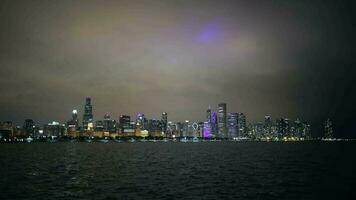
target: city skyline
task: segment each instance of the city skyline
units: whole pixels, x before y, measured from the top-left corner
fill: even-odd
[[[323,122],[330,117],[340,137],[354,138],[355,89],[354,78],[355,71],[354,44],[354,13],[349,2],[315,1],[275,1],[271,2],[251,1],[228,1],[200,0],[188,3],[180,0],[156,1],[127,0],[119,1],[62,1],[54,3],[46,1],[25,2],[1,0],[0,72],[3,76],[0,80],[0,121],[11,120],[21,125],[27,117],[42,124],[52,120],[65,121],[72,110],[77,108],[79,117],[83,115],[82,96],[91,96],[94,100],[93,116],[103,116],[108,112],[116,118],[122,114],[135,115],[139,110],[147,116],[159,118],[162,112],[172,113],[171,121],[195,120],[204,121],[206,106],[225,102],[231,111],[245,113],[250,121],[259,122],[266,114],[275,118],[287,117],[293,119],[302,118],[311,123],[313,133],[323,133]]]
[[[71,111],[71,118],[66,123],[54,120],[42,125],[36,124],[34,120],[30,119],[26,119],[23,126],[15,124],[10,121],[0,122],[0,138],[4,141],[8,140],[23,141],[21,138],[27,137],[28,141],[34,139],[41,140],[49,138],[111,138],[115,139],[120,138],[131,138],[135,137],[142,138],[150,137],[157,138],[170,138],[172,139],[186,137],[208,139],[248,140],[277,141],[300,141],[324,138],[331,139],[339,137],[334,132],[334,128],[330,119],[326,120],[324,124],[324,131],[322,137],[312,134],[309,123],[302,119],[298,118],[294,120],[287,118],[276,118],[274,123],[270,115],[265,115],[264,121],[254,122],[250,122],[244,113],[239,113],[227,110],[227,104],[222,102],[217,105],[216,111],[209,105],[206,111],[206,118],[202,121],[170,121],[167,112],[162,112],[161,118],[151,118],[146,116],[141,112],[137,112],[135,116],[125,115],[120,115],[119,120],[107,113],[102,117],[94,117],[92,101],[91,97],[86,97],[84,104],[84,111],[81,122],[77,108]]]

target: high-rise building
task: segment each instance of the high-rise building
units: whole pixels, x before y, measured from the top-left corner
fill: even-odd
[[[239,135],[238,130],[239,132],[238,123],[238,118],[239,114],[237,113],[228,113],[227,116],[227,121],[228,137],[231,138],[237,138]]]
[[[239,113],[238,122],[239,132],[239,136],[242,137],[247,137],[247,131],[246,116],[245,117],[244,113]]]
[[[121,115],[119,119],[119,126],[121,130],[121,134],[122,132],[123,134],[125,129],[129,129],[131,128],[130,124],[131,120],[130,116],[126,115]]]
[[[324,124],[324,137],[327,138],[333,138],[333,132],[332,123],[330,119],[327,119]]]
[[[212,117],[212,114],[211,107],[209,106],[206,112],[206,116],[208,124],[209,123],[211,123],[212,119],[211,121]]]
[[[95,131],[104,131],[105,127],[104,129],[104,124],[103,120],[97,120],[95,123]]]
[[[163,112],[162,115],[161,124],[162,128],[162,132],[166,134],[167,132],[168,117],[166,112]]]
[[[48,123],[48,124],[44,126],[44,135],[48,137],[60,137],[64,136],[65,130],[65,125],[58,122],[52,121],[54,122]]]
[[[150,119],[148,122],[148,127],[149,135],[153,137],[160,137],[165,135],[162,135],[162,127],[161,120],[154,119]]]
[[[84,106],[83,123],[83,129],[86,130],[90,130],[93,126],[93,117],[92,110],[91,99],[92,98],[88,97],[87,96],[85,106]]]
[[[75,108],[72,112],[72,119],[67,122],[67,132],[68,136],[74,137],[77,136],[77,131],[79,130],[79,126],[78,113],[76,109]]]
[[[24,125],[24,127],[23,127],[26,132],[27,137],[28,136],[32,136],[33,138],[34,134],[34,127],[35,129],[34,125],[34,121],[31,119],[26,119]]]
[[[145,117],[143,113],[140,112],[136,114],[136,127],[140,129],[144,129],[145,123],[144,125],[145,121]]]
[[[72,112],[72,121],[74,121],[78,122],[79,121],[78,118],[78,112],[75,108]]]
[[[211,123],[207,122],[204,122],[203,127],[203,138],[210,138],[212,137],[211,130]]]
[[[116,120],[111,119],[111,117],[108,113],[104,115],[103,126],[103,130],[105,131],[112,132],[116,132],[117,128],[116,130]]]
[[[284,126],[285,128],[285,123],[283,118],[278,119],[276,120],[277,134],[276,136],[279,138],[281,138],[285,136],[285,130]]]
[[[305,136],[303,134],[303,125],[301,121],[298,118],[294,121],[293,126],[293,131],[291,131],[293,136],[296,137],[300,137],[298,138],[302,137],[304,138]]]
[[[270,116],[268,115],[266,115],[264,119],[264,136],[266,136],[270,137],[272,134],[272,120]]]
[[[284,129],[285,127],[284,134],[285,132],[285,136],[290,137],[292,136],[290,131],[291,129],[291,127],[290,120],[287,118],[284,119],[285,126]]]
[[[190,124],[189,120],[185,120],[185,122],[183,124],[183,135],[184,137],[189,136],[190,136]]]
[[[302,124],[303,128],[302,133],[305,138],[309,140],[311,140],[313,138],[311,134],[311,129],[309,124],[307,123],[303,123],[303,126]]]
[[[211,133],[212,137],[217,137],[218,129],[218,124],[217,115],[217,111],[216,113],[215,111],[211,113]]]
[[[219,103],[218,106],[218,137],[222,138],[226,138],[227,137],[226,122],[226,103]]]
[[[276,121],[277,131],[278,132],[277,137],[281,138],[282,137],[289,137],[291,136],[290,131],[290,120],[287,118],[281,118]]]

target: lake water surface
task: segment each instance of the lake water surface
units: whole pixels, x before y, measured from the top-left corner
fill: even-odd
[[[189,143],[172,142],[120,143],[92,143],[63,142],[59,143],[0,144],[0,199],[356,199],[356,142],[298,142],[294,143],[270,142],[211,142]]]

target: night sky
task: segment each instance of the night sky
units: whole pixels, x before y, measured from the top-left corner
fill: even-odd
[[[271,115],[274,121],[277,117],[299,118],[311,122],[314,135],[319,135],[324,120],[329,117],[333,120],[338,137],[355,137],[356,95],[355,70],[355,10],[351,3],[344,1],[275,1],[240,1],[210,0],[114,1],[67,0],[53,1],[10,1],[0,1],[0,121],[10,120],[22,124],[25,118],[32,118],[39,124],[54,120],[65,122],[71,118],[71,109],[78,109],[81,117],[86,95],[93,98],[94,120],[102,119],[105,113],[109,113],[116,119],[122,114],[144,113],[149,118],[159,118],[161,112],[166,111],[170,120],[204,120],[206,107],[216,108],[219,102],[227,102],[228,112],[244,112],[250,121],[263,120],[264,115]]]

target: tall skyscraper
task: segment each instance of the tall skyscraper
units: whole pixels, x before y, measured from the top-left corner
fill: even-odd
[[[327,138],[333,138],[333,132],[332,123],[330,119],[327,119],[324,124],[324,137]]]
[[[206,116],[208,124],[209,123],[211,123],[212,114],[211,116],[212,113],[211,112],[211,107],[209,106],[206,112]]]
[[[111,118],[110,114],[106,113],[104,116],[103,126],[103,130],[106,131],[112,132],[116,132],[117,128],[116,130],[116,120],[111,119]]]
[[[26,119],[24,125],[24,130],[26,131],[26,135],[29,136],[34,136],[34,121],[31,119]]]
[[[167,131],[168,117],[166,112],[163,112],[162,115],[161,124],[162,122],[162,133],[163,131],[166,135]]]
[[[131,117],[127,115],[121,115],[119,119],[119,126],[121,130],[121,133],[123,133],[125,129],[130,129],[131,127],[130,128]]]
[[[218,130],[217,119],[217,111],[216,113],[215,111],[211,113],[211,133],[212,137],[216,137],[217,135]]]
[[[86,130],[90,130],[93,126],[93,117],[92,110],[91,99],[92,98],[88,97],[87,96],[85,106],[84,106],[83,123],[83,129]]]
[[[203,127],[203,138],[210,138],[212,137],[211,130],[211,123],[207,122],[204,122]]]
[[[271,136],[272,134],[272,121],[270,116],[268,115],[266,115],[264,121],[264,136]]]
[[[144,129],[145,126],[144,122],[145,124],[145,117],[143,113],[140,112],[136,114],[136,128],[143,129]]]
[[[246,117],[244,114],[245,113],[239,113],[238,121],[239,133],[239,137],[247,137],[247,132]]]
[[[72,112],[72,119],[69,121],[67,123],[68,132],[72,132],[78,130],[79,128],[79,126],[78,113],[76,109],[75,108]]]
[[[239,114],[237,113],[228,113],[227,116],[227,121],[228,137],[231,138],[237,138],[238,136],[238,118]]]
[[[78,113],[76,109],[75,108],[72,112],[72,121],[77,121],[78,123]]]
[[[222,138],[226,138],[227,137],[226,122],[226,103],[219,103],[218,106],[218,137]]]

